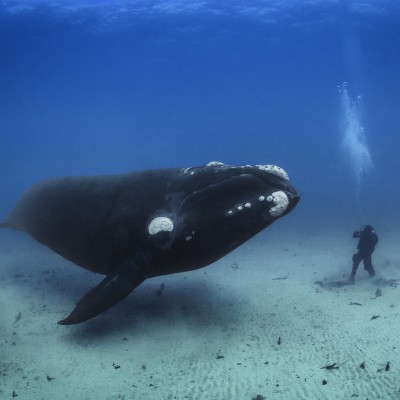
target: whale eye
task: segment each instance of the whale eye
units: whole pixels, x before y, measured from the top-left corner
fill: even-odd
[[[171,219],[167,217],[155,217],[150,223],[148,227],[148,231],[150,235],[155,235],[160,232],[170,232],[172,231],[174,227],[173,223]]]

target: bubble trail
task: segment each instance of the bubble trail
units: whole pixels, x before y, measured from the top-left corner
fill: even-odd
[[[340,126],[342,134],[342,145],[343,149],[347,154],[349,156],[354,177],[358,186],[360,186],[363,179],[373,167],[373,164],[370,152],[368,148],[364,129],[361,124],[361,96],[357,96],[355,100],[351,99],[348,93],[348,85],[346,81],[340,86],[338,87],[340,96],[341,106],[341,111]]]

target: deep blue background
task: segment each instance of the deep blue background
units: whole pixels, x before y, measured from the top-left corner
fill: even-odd
[[[399,166],[400,132],[400,6],[391,1],[335,2],[326,1],[278,2],[242,1],[188,2],[160,1],[131,2],[67,1],[2,1],[0,8],[0,216],[5,216],[22,192],[33,183],[52,176],[115,173],[148,168],[201,165],[213,160],[234,164],[278,164],[284,168],[304,197],[291,221],[308,230],[335,223],[347,227],[369,222],[373,224],[396,223],[400,192]],[[348,81],[349,96],[363,95],[362,121],[375,167],[357,188],[347,155],[341,148],[339,84]]]

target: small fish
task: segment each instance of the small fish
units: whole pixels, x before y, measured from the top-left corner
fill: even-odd
[[[16,315],[15,320],[12,325],[13,326],[18,322],[21,320],[22,316],[21,312],[20,312]]]
[[[332,364],[321,367],[320,369],[324,369],[328,370],[339,369],[339,367],[347,362],[347,361],[344,362],[340,364],[337,364],[336,362]]]
[[[272,278],[272,280],[284,280],[288,278],[289,276],[289,274],[287,274],[287,275],[282,277]]]
[[[336,362],[335,363],[321,367],[321,369],[331,370],[336,369],[340,368],[339,367]]]

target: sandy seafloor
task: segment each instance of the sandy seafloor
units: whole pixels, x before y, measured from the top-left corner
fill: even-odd
[[[400,287],[385,285],[380,279],[400,279],[399,235],[389,229],[380,238],[380,244],[373,257],[378,279],[369,279],[360,265],[356,285],[328,289],[315,283],[339,280],[348,275],[356,242],[348,231],[339,229],[302,235],[279,222],[218,262],[201,270],[148,280],[124,301],[100,317],[77,326],[61,326],[56,323],[71,311],[75,302],[103,277],[74,266],[22,234],[0,231],[0,398],[37,399],[213,399],[217,400],[288,399],[400,399],[400,297]],[[339,369],[327,370],[320,367],[338,363]],[[162,282],[165,286],[161,296],[156,295]],[[375,297],[378,286],[383,295]],[[384,370],[389,361],[390,370]]]

